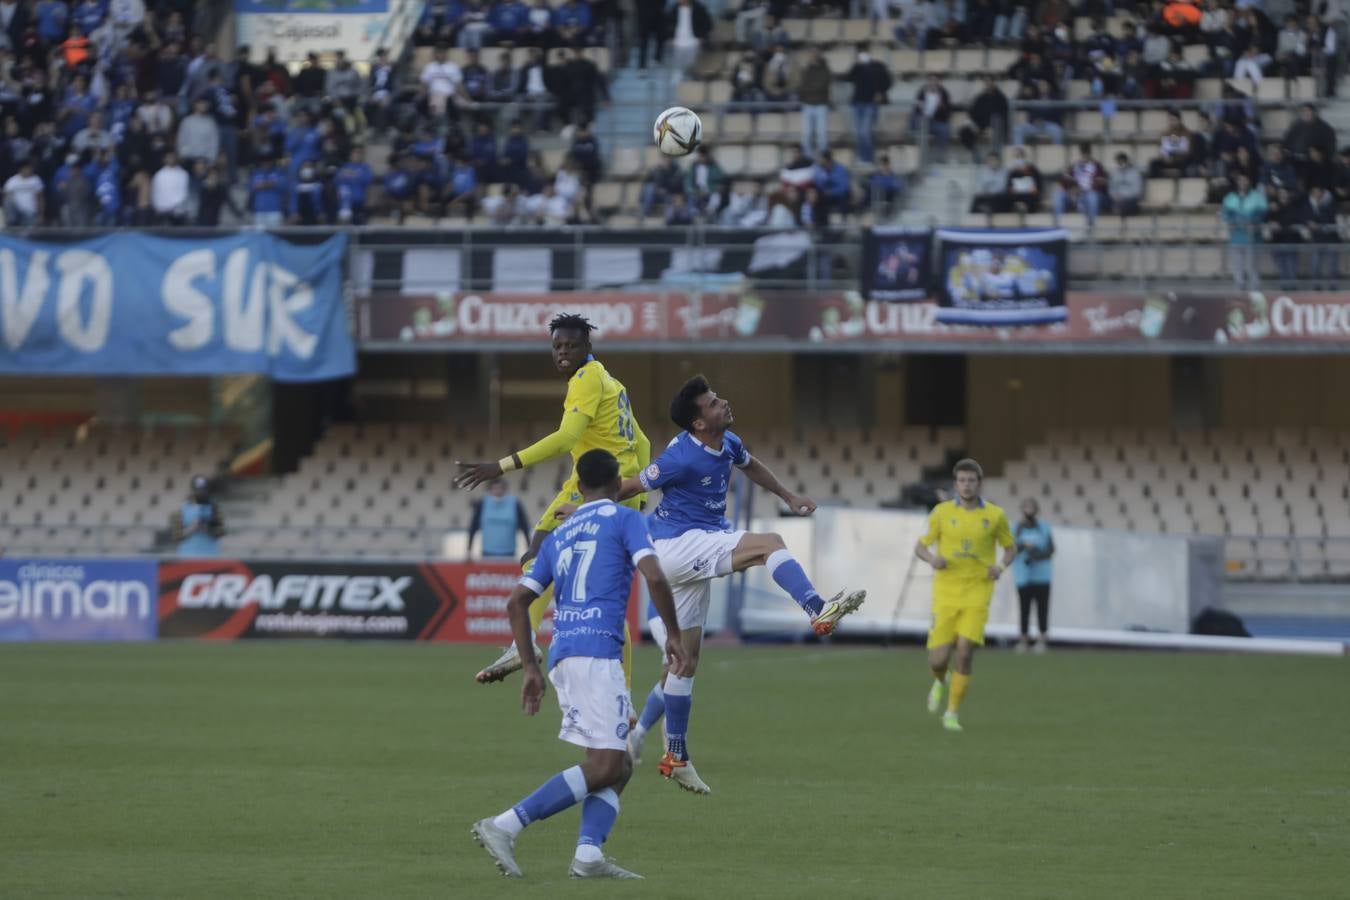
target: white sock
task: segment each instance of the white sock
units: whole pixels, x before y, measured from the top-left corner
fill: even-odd
[[[524,826],[521,822],[513,807],[498,815],[493,821],[496,826],[510,835],[514,838],[524,830]]]
[[[575,859],[580,862],[595,862],[603,859],[603,855],[600,848],[591,844],[577,844],[575,854]]]

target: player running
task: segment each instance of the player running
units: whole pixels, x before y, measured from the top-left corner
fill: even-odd
[[[631,704],[620,661],[625,642],[623,625],[635,567],[643,575],[661,619],[672,629],[678,627],[671,590],[654,553],[645,518],[638,511],[621,507],[614,501],[620,489],[620,463],[605,450],[591,450],[576,460],[576,474],[583,504],[547,539],[507,603],[512,629],[523,663],[522,705],[527,715],[535,715],[545,692],[544,678],[530,650],[533,638],[525,611],[552,584],[556,595],[555,629],[549,655],[549,673],[564,717],[558,738],[585,748],[585,761],[556,775],[510,809],[475,823],[471,832],[506,876],[523,876],[514,858],[515,839],[525,827],[578,803],[582,804],[580,834],[569,872],[572,877],[642,878],[604,857],[601,850],[619,814],[619,796],[633,772],[626,748]],[[686,663],[681,645],[672,639],[665,648],[672,673],[683,673]]]
[[[647,706],[664,704],[668,745],[657,770],[686,790],[707,794],[711,790],[699,777],[689,759],[687,736],[694,679],[709,605],[711,579],[761,565],[767,566],[772,577],[808,614],[815,634],[830,635],[842,617],[859,609],[866,591],[841,592],[828,601],[822,598],[778,534],[734,530],[725,515],[733,466],[742,470],[751,481],[783,499],[796,515],[807,516],[817,509],[814,501],[788,491],[765,465],[747,452],[739,437],[728,429],[733,421],[730,403],[716,394],[702,375],[689,379],[671,403],[671,417],[683,430],[652,465],[645,467],[637,478],[625,479],[620,497],[661,489],[663,498],[649,521],[660,563],[672,583],[682,643],[688,660],[686,673],[672,673],[654,687]],[[646,715],[647,725],[634,731],[630,745],[633,757],[640,757],[643,738],[654,720]]]
[[[957,498],[936,505],[930,513],[927,533],[916,543],[915,554],[933,567],[933,617],[927,643],[930,664],[935,680],[929,691],[927,705],[930,713],[936,713],[941,705],[947,671],[955,648],[955,666],[947,709],[941,720],[947,731],[961,731],[958,713],[969,686],[975,647],[984,643],[984,633],[996,581],[1016,557],[1016,546],[1003,509],[981,498],[982,469],[974,459],[961,459],[953,468]],[[1004,548],[1002,563],[995,563],[995,544]]]
[[[650,444],[634,416],[626,389],[593,355],[590,336],[594,326],[580,315],[559,315],[550,322],[553,361],[558,371],[569,379],[560,429],[532,445],[494,462],[457,463],[461,470],[453,485],[468,490],[510,471],[544,463],[570,451],[574,461],[574,471],[536,525],[523,565],[535,557],[546,537],[559,525],[555,513],[561,506],[580,502],[575,461],[591,449],[604,449],[617,458],[623,478],[635,475],[650,462]],[[513,643],[490,665],[476,674],[475,680],[484,684],[501,680],[523,666],[517,645]],[[537,632],[552,596],[545,591],[529,609],[531,632]],[[623,669],[626,678],[631,679],[631,649],[626,635]],[[641,509],[641,497],[634,496],[624,501],[624,506]],[[536,658],[543,658],[536,642],[533,647]]]

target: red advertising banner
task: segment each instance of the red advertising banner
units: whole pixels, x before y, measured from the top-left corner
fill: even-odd
[[[660,293],[444,294],[437,296],[377,295],[361,299],[361,340],[438,346],[487,342],[540,341],[553,314],[578,311],[596,324],[606,345],[732,341],[743,343],[792,341],[806,344],[951,343],[988,344],[1082,343],[1139,347],[1157,341],[1218,345],[1255,344],[1350,344],[1350,293],[1068,293],[1066,321],[1048,325],[995,327],[940,323],[935,302],[865,302],[857,292],[759,291],[750,289],[707,294]]]
[[[247,638],[293,638],[394,639],[505,644],[511,640],[506,604],[520,576],[520,567],[509,563],[346,563],[203,559],[166,562],[159,566],[159,636],[224,640]],[[631,634],[639,635],[638,591],[635,583],[628,611]],[[545,644],[553,623],[550,609],[539,632]]]

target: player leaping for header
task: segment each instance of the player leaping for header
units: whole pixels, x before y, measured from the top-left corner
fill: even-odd
[[[558,315],[549,324],[554,365],[558,372],[569,379],[560,429],[532,445],[494,462],[457,463],[462,470],[454,481],[456,487],[469,490],[506,472],[543,463],[569,452],[575,462],[572,474],[536,525],[530,546],[521,563],[526,564],[536,556],[544,541],[559,524],[555,512],[565,504],[575,504],[581,501],[575,464],[589,449],[605,449],[618,460],[622,477],[634,476],[650,461],[650,444],[633,414],[626,388],[592,355],[591,322],[579,315]],[[498,681],[521,668],[522,661],[514,642],[490,665],[477,673],[474,679],[483,684]],[[529,606],[531,632],[536,633],[553,594],[546,590]],[[624,674],[631,681],[631,651],[625,623]],[[634,509],[641,509],[641,497],[635,495],[622,504]],[[537,644],[533,645],[536,658],[542,657]]]
[[[778,534],[734,530],[726,517],[727,496],[733,466],[742,470],[751,481],[781,498],[796,515],[808,516],[816,510],[816,503],[786,489],[763,463],[749,454],[737,435],[728,430],[733,421],[730,403],[716,394],[702,375],[689,379],[671,403],[671,418],[684,432],[672,440],[660,457],[635,478],[625,478],[620,497],[661,489],[664,497],[649,520],[658,558],[672,586],[687,664],[685,674],[672,673],[654,687],[646,707],[664,702],[668,746],[657,770],[688,791],[710,793],[689,760],[687,737],[694,679],[710,597],[710,580],[759,565],[767,566],[773,579],[808,613],[813,630],[820,635],[831,634],[842,617],[859,609],[866,591],[842,592],[827,601],[822,598]],[[630,754],[639,757],[645,728],[630,741]],[[649,728],[654,719],[644,714]]]

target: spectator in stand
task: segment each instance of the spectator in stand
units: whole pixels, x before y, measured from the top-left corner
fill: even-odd
[[[174,128],[174,115],[172,109],[161,98],[160,93],[153,88],[145,92],[143,102],[136,111],[135,116],[145,124],[146,129],[151,135],[158,134],[166,135]]]
[[[212,114],[217,124],[221,150],[227,158],[229,182],[233,184],[236,179],[239,154],[238,143],[238,134],[244,122],[243,114],[238,95],[226,88],[219,72],[212,74],[209,80],[207,98],[210,102]]]
[[[817,218],[814,223],[822,227],[827,225],[830,217],[835,214],[846,215],[851,211],[851,180],[849,171],[834,159],[831,151],[825,150],[817,163],[813,177],[813,182],[817,195]]]
[[[929,75],[923,88],[918,92],[910,121],[910,129],[917,133],[926,128],[929,136],[936,144],[941,155],[945,158],[950,138],[950,125],[951,107],[950,96],[936,75]]]
[[[976,174],[975,195],[971,207],[971,213],[1000,213],[1009,211],[1011,207],[1011,200],[1008,194],[1008,184],[1009,172],[1003,167],[999,153],[991,151],[986,156],[986,165],[980,168]]]
[[[1309,16],[1309,32],[1314,38],[1313,49],[1315,53],[1319,52],[1323,65],[1323,77],[1322,94],[1328,98],[1336,98],[1340,71],[1340,49],[1338,45],[1339,37],[1337,29],[1328,19]]]
[[[726,176],[723,170],[712,157],[708,145],[701,145],[696,152],[696,158],[689,168],[685,176],[684,192],[690,205],[698,213],[704,211],[708,205],[710,198],[720,194]]]
[[[900,176],[892,169],[889,154],[883,153],[878,156],[877,167],[869,174],[866,184],[866,203],[877,212],[879,217],[889,217],[893,212],[896,204],[905,188]]]
[[[1300,25],[1297,17],[1291,14],[1285,17],[1284,25],[1277,37],[1275,60],[1284,78],[1293,78],[1308,74],[1310,66],[1309,36]]]
[[[187,171],[179,165],[177,154],[171,151],[165,154],[163,164],[153,177],[151,185],[151,204],[158,223],[168,225],[185,225],[189,219],[189,179]]]
[[[581,50],[573,49],[560,74],[561,102],[569,112],[565,121],[587,123],[594,121],[597,103],[603,100],[607,105],[610,100],[606,78],[595,63],[586,57]]]
[[[478,180],[484,184],[491,184],[496,178],[496,164],[498,156],[497,140],[490,123],[486,121],[479,121],[476,126],[475,134],[470,140],[467,153],[467,161],[474,167]]]
[[[730,98],[732,103],[755,103],[765,98],[760,86],[763,64],[760,58],[753,50],[746,49],[733,67],[728,77],[731,90]]]
[[[553,12],[552,25],[562,43],[569,46],[582,47],[588,43],[593,20],[591,7],[587,0],[565,0]]]
[[[1300,169],[1300,173],[1306,178],[1308,174],[1310,149],[1315,146],[1321,150],[1324,159],[1329,160],[1336,154],[1336,138],[1334,130],[1325,120],[1320,117],[1315,106],[1310,103],[1301,105],[1299,119],[1289,126],[1281,142],[1294,165]]]
[[[983,90],[973,98],[969,106],[970,122],[962,126],[959,135],[960,142],[971,155],[972,161],[978,162],[978,144],[982,137],[987,136],[994,150],[999,152],[1007,141],[1009,114],[1008,100],[992,76],[984,76],[983,81]]]
[[[1170,111],[1168,115],[1168,124],[1160,139],[1160,155],[1151,161],[1149,167],[1149,176],[1154,178],[1165,177],[1179,177],[1184,174],[1192,159],[1191,136],[1189,130],[1184,126],[1180,112]]]
[[[284,224],[290,191],[286,173],[278,168],[276,158],[270,154],[260,158],[249,181],[250,194],[249,205],[255,225],[261,228],[277,228]]]
[[[712,20],[707,8],[700,0],[678,0],[666,15],[667,34],[673,49],[673,58],[677,77],[686,77],[693,68],[704,41],[712,31]]]
[[[471,49],[467,51],[465,63],[461,71],[464,91],[469,101],[475,104],[488,101],[489,71],[481,64],[479,50]]]
[[[522,0],[498,0],[492,6],[488,15],[488,23],[492,29],[491,42],[499,45],[503,44],[516,45],[524,44],[528,40],[529,17],[530,9]]]
[[[1064,130],[1061,124],[1062,114],[1056,107],[1038,105],[1037,101],[1055,102],[1060,98],[1050,81],[1040,80],[1033,82],[1023,82],[1018,91],[1018,103],[1026,105],[1028,121],[1019,125],[1015,130],[1014,139],[1017,144],[1026,144],[1034,137],[1043,136],[1058,144],[1064,144]]]
[[[589,186],[600,182],[602,168],[602,160],[599,144],[593,134],[589,121],[582,121],[567,155],[584,176]]]
[[[456,43],[460,49],[480,49],[490,38],[492,29],[488,17],[489,11],[482,0],[467,0],[459,21]]]
[[[994,12],[992,39],[997,44],[1016,43],[1022,40],[1027,27],[1028,15],[1026,4],[1012,0],[994,0],[991,7]]]
[[[665,156],[660,164],[648,171],[641,186],[639,202],[640,213],[643,219],[650,217],[654,208],[658,205],[667,205],[674,194],[682,193],[684,178],[676,158]]]
[[[873,135],[880,106],[885,105],[892,82],[891,76],[884,64],[871,58],[867,44],[860,44],[856,61],[846,76],[853,89],[852,103],[855,144],[858,162],[871,165],[874,157]]]
[[[959,9],[952,0],[929,0],[924,9],[924,28],[921,38],[923,50],[935,50],[943,39],[951,39],[959,42],[963,36],[963,24],[960,18],[964,13],[964,3]]]
[[[68,228],[88,228],[94,223],[96,204],[93,184],[87,176],[78,155],[72,153],[67,158],[67,164],[60,169],[55,177],[53,186],[57,197],[58,219],[60,226]]]
[[[729,193],[728,201],[722,209],[718,219],[718,224],[729,227],[754,228],[762,227],[767,219],[768,208],[762,182],[757,181],[740,182],[738,189]]]
[[[1298,190],[1298,178],[1296,170],[1284,157],[1283,147],[1277,144],[1270,148],[1267,160],[1263,167],[1259,185],[1266,193],[1269,198],[1274,192],[1282,188],[1294,192]]]
[[[1256,265],[1256,246],[1260,238],[1260,230],[1267,211],[1267,204],[1260,192],[1252,190],[1250,181],[1246,173],[1239,173],[1235,179],[1235,188],[1223,200],[1221,215],[1229,230],[1228,262],[1237,290],[1258,290],[1259,278]]]
[[[221,149],[220,130],[216,120],[210,109],[210,101],[203,97],[196,100],[193,106],[193,113],[185,117],[179,125],[176,146],[178,157],[190,164],[197,160],[205,160],[209,163],[214,162]]]
[[[450,174],[445,208],[448,216],[458,209],[462,210],[466,219],[472,221],[478,205],[479,181],[477,174],[469,160],[462,157],[456,160]]]
[[[775,103],[790,102],[795,96],[795,90],[799,80],[799,75],[787,50],[786,41],[774,48],[761,70],[760,88],[765,100]]]
[[[293,86],[295,95],[303,101],[317,101],[323,96],[327,82],[327,75],[320,62],[318,54],[314,52],[309,52],[299,72],[295,75]]]
[[[1139,212],[1144,190],[1143,173],[1131,161],[1128,155],[1122,152],[1116,155],[1116,168],[1110,174],[1108,188],[1112,211],[1121,217],[1134,216]]]
[[[681,192],[677,192],[671,196],[665,215],[665,224],[670,227],[681,226],[693,225],[696,217],[695,210],[688,204],[686,195]]]
[[[433,52],[433,59],[425,64],[419,76],[422,94],[425,98],[428,110],[434,116],[444,116],[460,103],[468,101],[464,93],[462,72],[458,66],[447,59],[447,50],[439,45]]]
[[[658,66],[662,63],[666,35],[665,0],[634,0],[636,16],[636,38],[638,53],[638,67],[642,70],[646,70],[649,48],[652,48],[652,57]]]
[[[72,142],[72,147],[77,153],[98,152],[115,147],[114,137],[104,128],[104,115],[100,112],[95,112],[90,115],[88,125],[76,134]]]
[[[374,174],[372,168],[364,159],[364,149],[360,146],[355,146],[351,149],[349,160],[338,169],[333,178],[337,204],[337,219],[342,224],[364,225],[368,220],[367,201],[370,187],[374,182]]]
[[[814,45],[809,52],[809,61],[799,74],[796,90],[802,104],[801,117],[801,148],[808,157],[823,153],[828,147],[828,121],[830,109],[830,93],[833,75],[820,48]]]
[[[189,106],[208,91],[211,76],[220,72],[220,64],[213,46],[203,46],[197,48],[196,52],[188,62],[185,69],[185,77],[181,100],[185,101]]]
[[[388,126],[388,112],[394,100],[395,94],[395,70],[388,57],[388,51],[384,48],[378,48],[370,66],[367,85],[367,99],[364,110],[367,122],[378,133],[382,133]]]
[[[547,65],[542,49],[533,48],[525,65],[520,71],[520,80],[516,93],[526,105],[534,109],[534,130],[545,130],[556,105],[557,75],[556,71]]]
[[[503,50],[499,53],[497,66],[489,73],[487,88],[487,98],[489,102],[501,104],[510,103],[515,99],[519,77],[517,71],[512,67],[510,51]]]
[[[98,174],[95,180],[95,197],[97,202],[96,225],[100,227],[113,227],[119,224],[122,206],[122,193],[121,178],[116,157],[109,152],[105,151]]]
[[[557,46],[559,42],[559,37],[553,26],[554,13],[547,0],[535,0],[534,6],[530,9],[529,18],[527,45],[540,48],[544,50]]]
[[[66,0],[39,0],[34,9],[38,35],[47,46],[58,46],[65,37],[70,8]],[[10,41],[11,46],[17,45],[12,35]]]
[[[1107,185],[1106,173],[1100,163],[1093,158],[1091,144],[1083,143],[1079,147],[1080,156],[1066,171],[1061,179],[1060,189],[1056,194],[1053,207],[1056,224],[1067,209],[1073,208],[1085,215],[1089,229],[1093,228],[1100,211],[1102,194]]]
[[[507,137],[503,144],[498,167],[500,179],[523,187],[526,182],[530,152],[529,140],[524,131],[521,121],[517,119],[511,122]]]
[[[772,53],[773,48],[781,44],[786,45],[790,43],[790,39],[786,31],[780,23],[780,18],[770,12],[766,12],[761,21],[760,25],[754,28],[747,40],[737,42],[748,44],[760,57],[766,57]],[[761,6],[760,10],[767,10],[767,7]]]
[[[196,211],[194,224],[201,227],[216,227],[220,225],[223,211],[227,209],[237,217],[243,218],[230,196],[230,185],[226,168],[220,165],[210,166],[203,160],[198,160],[194,167],[193,185]]]
[[[1258,46],[1254,44],[1248,46],[1234,66],[1233,79],[1248,79],[1254,84],[1260,84],[1264,78],[1263,65],[1263,57]]]
[[[417,176],[413,155],[409,153],[399,153],[390,158],[391,168],[384,176],[382,183],[384,194],[388,202],[389,213],[399,221],[414,211],[416,202]]]
[[[1336,290],[1341,288],[1339,281],[1339,245],[1340,239],[1335,198],[1323,185],[1316,184],[1310,187],[1305,205],[1304,217],[1313,246],[1311,277],[1320,283],[1314,286],[1319,289]]]
[[[348,60],[344,51],[339,49],[336,53],[334,66],[326,72],[324,94],[348,111],[354,113],[362,91],[362,80],[360,75]]]
[[[1273,245],[1272,252],[1280,278],[1280,289],[1293,290],[1298,279],[1298,262],[1299,252],[1296,246],[1306,241],[1311,235],[1303,227],[1303,214],[1306,208],[1288,188],[1280,187],[1268,192],[1267,211],[1264,227],[1266,240]]]

